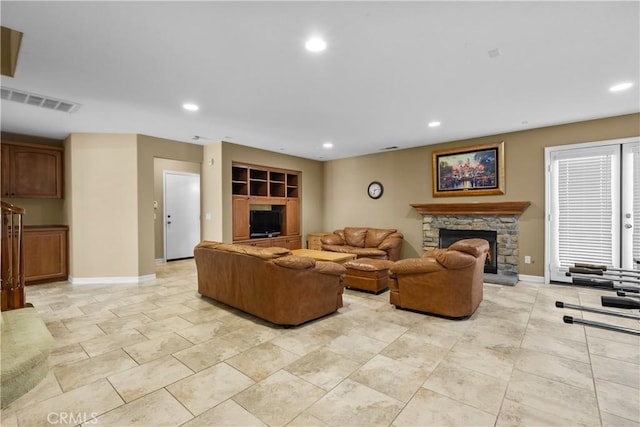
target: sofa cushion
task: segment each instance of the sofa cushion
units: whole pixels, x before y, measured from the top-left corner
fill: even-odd
[[[245,254],[267,260],[278,258],[282,256],[290,254],[289,250],[285,248],[274,247],[264,248],[243,245],[225,244],[220,244],[215,247],[215,249],[229,252]]]
[[[343,246],[348,250],[344,252],[356,254],[359,258],[364,257],[381,257],[386,258],[387,254],[386,251],[380,249],[374,248],[360,248]]]
[[[365,247],[377,247],[383,242],[382,241],[397,230],[391,229],[383,229],[369,228],[366,235]]]
[[[368,272],[386,270],[390,268],[394,263],[393,261],[378,259],[362,258],[357,259],[348,261],[343,264],[345,268],[353,269],[361,271],[370,271]]]
[[[291,255],[287,256],[281,257],[272,260],[277,265],[285,268],[296,269],[308,269],[312,268],[316,265],[316,261],[312,258],[307,256],[302,256]]]
[[[368,229],[366,228],[345,227],[344,231],[344,235],[345,241],[347,245],[361,248],[365,247],[365,242],[367,234]]]
[[[354,248],[350,246],[340,245],[329,245],[323,244],[323,249],[327,251],[342,253],[353,253],[350,251],[354,249]]]

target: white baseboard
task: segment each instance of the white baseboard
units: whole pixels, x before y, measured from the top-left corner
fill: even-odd
[[[159,259],[155,259],[155,264],[161,264],[165,263],[165,262],[164,258],[157,258]]]
[[[81,278],[69,276],[68,281],[73,285],[82,285],[105,284],[126,284],[139,283],[151,281],[156,279],[156,274],[148,274],[150,275],[138,276],[116,277],[81,277]]]
[[[544,278],[543,276],[539,276],[527,275],[519,274],[518,276],[518,280],[526,282],[543,284],[545,283]]]

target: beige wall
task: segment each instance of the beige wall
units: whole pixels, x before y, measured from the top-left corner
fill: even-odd
[[[64,203],[63,199],[34,199],[12,198],[2,198],[2,200],[25,209],[25,213],[23,219],[25,225],[66,225],[64,211]]]
[[[223,143],[219,142],[206,145],[203,150],[202,183],[203,181],[202,195],[203,209],[202,232],[203,240],[220,241],[224,241],[223,206],[223,185],[222,172],[223,168],[222,153],[222,147]],[[231,228],[230,223],[226,227]]]
[[[520,218],[520,274],[539,276],[544,276],[544,147],[620,138],[640,135],[640,113],[616,117],[465,140],[327,162],[325,166],[324,207],[324,226],[327,231],[346,226],[396,227],[406,235],[402,257],[418,256],[422,251],[422,217],[409,204],[418,203],[513,201],[530,201],[531,205]],[[505,141],[505,195],[488,196],[433,198],[432,193],[432,151],[494,142]],[[374,179],[384,184],[384,194],[379,200],[371,200],[366,193],[366,186]],[[523,259],[526,254],[532,257],[533,264],[524,264]]]
[[[137,181],[138,191],[138,246],[139,276],[155,274],[155,234],[153,201],[155,196],[154,159],[158,158],[169,159],[200,164],[202,161],[203,147],[199,145],[178,142],[170,140],[143,135],[137,135]]]
[[[192,162],[191,170],[199,170],[202,157],[202,146],[188,144],[141,135],[95,134],[71,134],[65,142],[65,199],[63,203],[63,223],[70,225],[70,274],[74,279],[91,278],[125,278],[129,280],[155,274],[155,238],[153,213],[155,158],[174,159],[183,162]]]
[[[222,146],[221,156],[222,160],[221,178],[223,207],[222,211],[223,225],[223,241],[232,242],[231,170],[232,162],[243,162],[258,165],[301,171],[302,188],[300,193],[301,201],[301,231],[303,238],[303,246],[305,246],[305,237],[307,233],[323,230],[324,166],[322,162],[247,147],[225,142]]]
[[[70,276],[76,279],[103,277],[138,277],[138,189],[136,184],[137,178],[137,141],[135,135],[104,134],[71,134],[65,144],[66,175],[65,186],[65,222],[70,225],[69,245],[70,249]]]
[[[199,163],[174,160],[169,159],[155,158],[154,161],[154,203],[157,202],[157,208],[155,209],[154,224],[155,260],[164,259],[164,171],[191,173],[201,175],[201,164]]]

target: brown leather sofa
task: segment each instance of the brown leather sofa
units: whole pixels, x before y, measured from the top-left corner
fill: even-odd
[[[342,230],[336,230],[332,234],[322,237],[321,240],[323,250],[344,253],[349,253],[356,254],[358,258],[387,259],[393,261],[399,260],[402,247],[403,239],[403,235],[395,229],[385,229],[354,227],[347,227]]]
[[[261,318],[278,325],[298,325],[334,312],[343,306],[342,296],[344,288],[343,279],[346,269],[337,263],[318,261],[306,256],[293,256],[288,249],[274,247],[264,248],[205,241],[198,244],[194,249],[198,280],[198,293]]]
[[[489,248],[488,241],[481,239],[466,239],[453,243],[448,249],[434,249],[425,252],[421,258],[406,259],[395,262],[390,269],[390,303],[398,307],[454,318],[468,317],[473,314],[483,299],[483,276],[485,261]]]

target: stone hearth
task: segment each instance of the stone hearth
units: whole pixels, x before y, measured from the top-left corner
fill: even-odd
[[[518,282],[519,238],[518,216],[529,206],[530,202],[500,202],[498,203],[461,203],[439,204],[419,204],[411,205],[423,215],[423,249],[427,250],[439,247],[439,229],[462,230],[491,230],[497,232],[497,262],[498,270],[497,274],[485,274],[485,282],[512,285]]]

